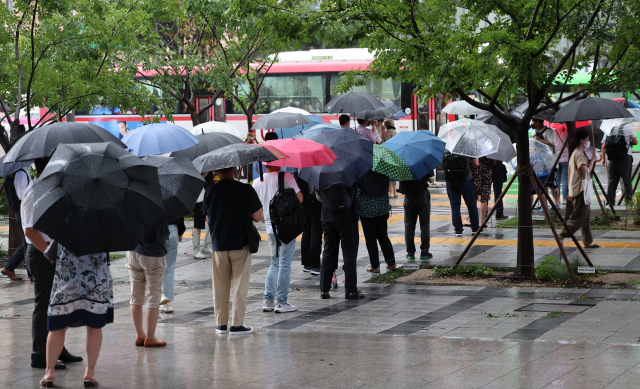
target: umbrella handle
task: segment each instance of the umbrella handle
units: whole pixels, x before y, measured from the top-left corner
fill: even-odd
[[[262,161],[258,161],[259,165],[259,169],[260,181],[262,182],[264,181],[263,176],[263,166],[261,162]]]

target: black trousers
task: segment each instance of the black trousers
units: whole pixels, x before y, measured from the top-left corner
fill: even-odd
[[[493,174],[492,180],[494,196],[496,201],[502,193],[502,189],[504,184],[503,175],[499,175]],[[503,200],[501,199],[496,205],[495,216],[500,216],[504,214]]]
[[[609,173],[608,188],[607,196],[610,202],[615,203],[616,197],[616,192],[621,178],[623,182],[625,199],[631,199],[633,192],[632,182],[633,158],[632,156],[627,154],[621,161],[613,161],[609,160],[608,173]]]
[[[9,271],[14,271],[25,258],[26,241],[25,240],[24,231],[22,227],[20,211],[14,213],[15,215],[16,221],[19,226],[22,243],[16,250],[5,265],[4,268]],[[27,267],[28,276],[32,276],[31,275],[30,269]]]
[[[416,225],[419,219],[420,226],[421,240],[420,250],[422,255],[428,253],[430,248],[430,213],[431,209],[430,196],[430,192],[426,190],[422,197],[416,197],[405,195],[404,202],[405,245],[408,255],[414,256],[416,251],[415,242],[415,233]]]
[[[25,261],[34,278],[35,305],[32,317],[32,337],[33,341],[32,358],[32,362],[42,362],[46,361],[46,345],[48,333],[47,326],[47,312],[54,279],[55,267],[40,251],[30,244],[26,246]]]
[[[345,289],[347,293],[357,292],[357,283],[356,264],[359,242],[358,224],[356,220],[352,222],[323,222],[324,244],[324,249],[322,259],[320,282],[321,292],[327,292],[330,290],[333,272],[335,268],[333,264],[338,262],[339,250],[341,245],[342,249],[345,275]]]
[[[385,215],[373,218],[369,218],[361,217],[361,221],[363,232],[365,237],[367,250],[370,258],[371,267],[375,269],[380,267],[379,253],[378,248],[378,241],[387,266],[395,266],[395,261],[394,250],[388,235],[387,222],[389,214]]]
[[[301,262],[303,266],[307,266],[313,269],[317,269],[321,267],[322,237],[323,234],[321,217],[322,211],[322,203],[314,199],[309,207],[310,212],[308,220],[308,223],[302,234],[301,247]]]

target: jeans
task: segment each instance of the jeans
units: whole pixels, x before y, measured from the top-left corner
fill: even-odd
[[[447,192],[450,204],[452,215],[452,222],[456,233],[462,233],[463,229],[462,220],[460,211],[461,203],[461,195],[464,200],[467,207],[472,227],[472,231],[476,231],[479,227],[479,217],[475,195],[475,185],[473,180],[467,180],[463,182],[446,182]]]
[[[557,165],[556,178],[556,182],[559,189],[562,185],[562,196],[566,203],[568,195],[568,162],[559,162]]]
[[[418,218],[420,222],[421,244],[421,253],[425,254],[429,252],[430,244],[430,212],[431,208],[429,191],[425,190],[423,197],[416,197],[405,195],[404,202],[404,212],[405,238],[407,254],[411,256],[415,255],[416,249],[414,240],[415,236],[415,229]]]
[[[275,301],[285,304],[288,300],[288,295],[291,271],[291,265],[295,250],[295,239],[287,244],[282,243],[278,250],[277,242],[275,234],[269,234],[268,237],[271,254],[271,263],[266,277],[264,299],[273,300],[275,295]],[[279,251],[277,256],[276,251]]]
[[[163,280],[162,291],[166,298],[170,301],[174,301],[174,272],[177,258],[178,242],[179,237],[178,234],[178,229],[176,225],[170,225],[168,226],[170,233],[165,245],[167,251],[166,258],[167,267],[166,267]]]
[[[380,264],[378,246],[378,241],[379,243],[387,266],[395,266],[395,259],[393,247],[388,235],[387,221],[389,217],[389,213],[385,215],[372,218],[360,217],[363,231],[365,238],[367,250],[370,258],[371,267],[374,269],[380,268]]]
[[[630,199],[633,193],[632,180],[632,173],[633,157],[627,154],[623,160],[619,161],[615,161],[609,160],[608,174],[608,186],[607,195],[608,199],[611,203],[615,203],[616,197],[616,192],[620,179],[622,179],[624,186],[626,199]]]

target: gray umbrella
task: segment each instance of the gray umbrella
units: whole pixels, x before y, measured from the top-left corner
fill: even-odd
[[[387,106],[383,106],[374,110],[368,110],[357,112],[355,115],[356,118],[366,120],[379,120],[390,117],[397,113],[397,111]]]
[[[191,213],[200,193],[204,186],[205,181],[195,168],[191,160],[184,158],[175,158],[159,156],[148,156],[143,158],[146,162],[158,168],[158,173],[159,181],[162,191],[163,204],[167,214],[167,220],[172,221],[185,216]]]
[[[159,223],[166,221],[166,214],[162,204],[162,195],[158,177],[158,169],[113,143],[82,144],[60,145],[34,187],[35,206],[34,211],[34,228],[47,234],[78,256],[104,252],[133,250],[143,238],[144,234],[155,229]]]
[[[171,157],[187,158],[192,161],[196,158],[209,152],[234,143],[244,143],[241,139],[231,134],[219,132],[212,132],[195,135],[199,140],[198,144],[183,150],[171,153]]]
[[[310,123],[310,119],[299,113],[279,112],[260,117],[251,128],[253,130],[260,129],[288,128]]]
[[[333,98],[324,108],[325,112],[332,113],[354,113],[369,110],[374,110],[385,106],[382,102],[372,95],[366,93],[352,92],[347,93]]]
[[[540,119],[548,121],[551,121],[553,117],[556,113],[557,112],[550,108],[548,108],[533,115],[533,118]],[[529,104],[530,103],[526,102],[516,108],[515,110],[523,115],[524,115],[529,107]],[[538,105],[538,109],[539,108],[546,105],[541,103]]]
[[[589,97],[584,99],[578,100],[568,104],[560,109],[553,118],[552,122],[564,123],[567,122],[593,120],[623,118],[632,118],[633,116],[629,111],[620,104],[612,100],[601,98]]]
[[[85,123],[65,122],[59,122],[54,124],[41,127],[25,133],[11,148],[7,154],[4,163],[20,161],[25,161],[51,157],[56,148],[61,144],[90,143],[112,142],[125,149],[126,145],[105,129],[95,125]]]
[[[271,146],[266,146],[250,144],[231,144],[198,157],[192,162],[200,173],[211,171],[219,170],[232,167],[243,166],[256,162],[270,162],[287,156]]]
[[[31,165],[33,161],[16,162],[8,163],[3,163],[6,155],[0,158],[0,177],[6,177],[11,174],[16,172],[24,167]]]

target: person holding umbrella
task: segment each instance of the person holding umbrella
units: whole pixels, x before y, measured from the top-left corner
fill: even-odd
[[[15,275],[15,270],[18,266],[25,258],[25,240],[21,222],[20,209],[21,202],[23,195],[31,180],[28,167],[22,166],[16,171],[6,176],[3,185],[7,202],[10,209],[14,211],[16,221],[20,228],[21,244],[14,252],[0,272],[8,277],[13,281],[18,281],[23,279]],[[31,279],[30,269],[27,269],[29,278]]]

